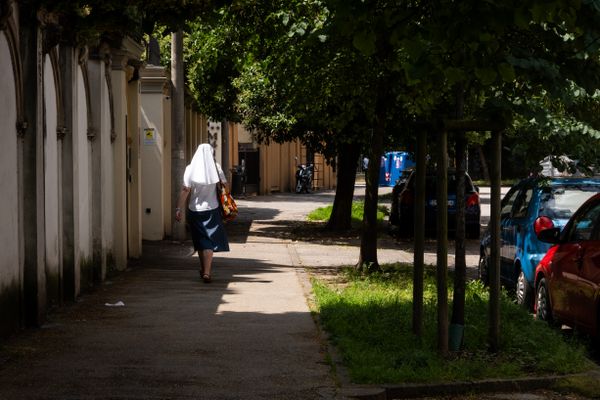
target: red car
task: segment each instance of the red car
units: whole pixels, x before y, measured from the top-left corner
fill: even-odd
[[[571,218],[563,230],[552,226],[552,221],[546,221],[547,217],[541,217],[536,220],[538,238],[542,241],[555,244],[548,251],[536,268],[535,280],[536,296],[535,305],[537,318],[551,322],[557,321],[579,329],[595,337],[600,337],[600,194],[597,194],[584,203]]]

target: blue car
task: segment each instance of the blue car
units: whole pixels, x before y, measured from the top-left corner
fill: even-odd
[[[501,282],[510,290],[514,290],[517,303],[531,308],[533,304],[534,275],[536,267],[551,245],[538,240],[536,232],[553,227],[563,228],[574,212],[588,199],[600,191],[600,178],[557,178],[537,177],[526,179],[513,186],[504,197],[501,204],[501,247],[500,251],[501,267]],[[490,247],[491,239],[489,229],[482,236],[480,248],[479,276],[484,283],[488,283],[488,267],[490,263]],[[542,216],[549,217],[538,220],[535,224],[536,219]]]

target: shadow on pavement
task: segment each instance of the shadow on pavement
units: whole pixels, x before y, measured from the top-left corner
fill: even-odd
[[[0,399],[46,398],[51,399],[165,399],[169,398],[186,399],[320,399],[332,386],[327,375],[329,371],[319,350],[318,334],[301,294],[287,292],[286,279],[297,279],[294,270],[278,264],[240,258],[215,258],[212,284],[202,284],[199,278],[197,257],[190,254],[190,243],[144,242],[144,256],[132,267],[83,297],[76,303],[67,305],[50,313],[46,324],[39,329],[28,329],[0,346]]]

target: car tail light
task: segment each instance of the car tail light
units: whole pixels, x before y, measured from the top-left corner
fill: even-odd
[[[539,270],[549,271],[549,269],[552,263],[552,261],[557,250],[559,246],[555,245],[554,244],[547,252],[536,267],[536,275]],[[537,282],[537,277],[536,280]]]
[[[543,230],[550,229],[554,227],[554,223],[553,223],[552,219],[546,216],[541,216],[536,219],[534,223],[534,230],[537,236]]]
[[[478,193],[474,193],[470,195],[466,201],[466,206],[467,208],[471,207],[478,206],[480,202]]]

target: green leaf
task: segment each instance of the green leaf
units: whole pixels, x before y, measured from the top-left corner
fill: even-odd
[[[493,84],[497,76],[497,74],[495,70],[491,68],[476,68],[475,70],[475,74],[476,76],[480,81],[483,85],[488,85]]]
[[[513,66],[507,63],[502,63],[498,65],[498,70],[503,80],[508,83],[513,82],[515,79],[515,72]]]
[[[376,49],[376,34],[372,31],[362,31],[354,35],[353,39],[353,43],[354,47],[367,56],[370,56],[374,54]]]
[[[459,68],[453,67],[449,67],[444,70],[444,74],[450,85],[451,85],[464,79],[464,75],[463,71]]]
[[[515,24],[520,28],[524,29],[528,28],[529,24],[531,20],[530,15],[527,9],[523,8],[518,8],[520,9],[515,10],[514,19]]]
[[[414,63],[419,59],[422,54],[424,49],[424,45],[419,38],[411,38],[410,40],[406,39],[402,41],[402,46]]]

